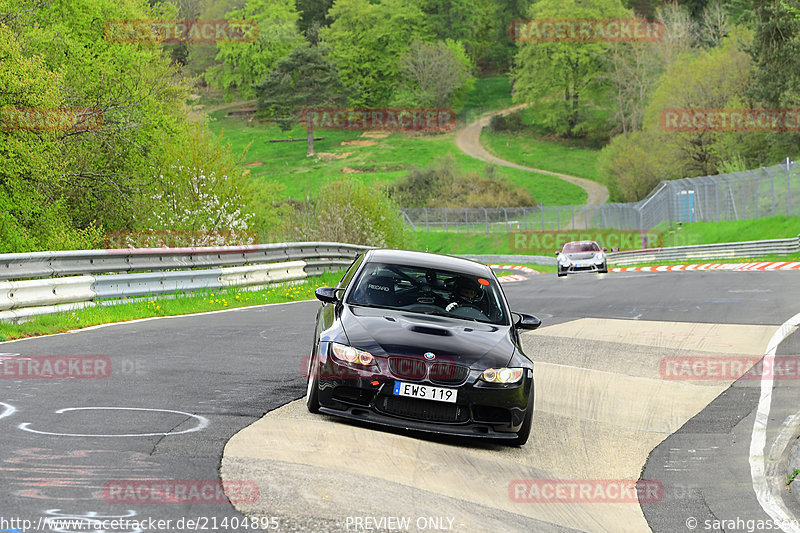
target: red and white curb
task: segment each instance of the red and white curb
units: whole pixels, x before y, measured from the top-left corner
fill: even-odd
[[[739,271],[768,271],[791,270],[800,270],[800,262],[757,262],[755,263],[733,263],[711,264],[671,265],[637,267],[626,267],[609,269],[615,272],[642,271],[701,271],[716,270]]]
[[[489,267],[493,269],[508,270],[516,270],[530,274],[539,274],[539,272],[528,267],[516,265],[508,265],[490,264]],[[528,279],[527,277],[519,274],[512,274],[498,277],[498,281],[502,283],[521,281]]]

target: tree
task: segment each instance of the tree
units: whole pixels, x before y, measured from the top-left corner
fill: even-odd
[[[619,130],[624,134],[641,129],[645,111],[653,90],[662,74],[683,54],[691,51],[695,43],[695,26],[687,9],[677,4],[667,4],[656,9],[656,18],[662,22],[664,29],[663,39],[653,42],[612,43],[606,56],[608,62],[607,73],[603,75],[612,85],[615,104],[613,116]]]
[[[313,108],[344,104],[346,100],[347,91],[341,80],[335,65],[328,58],[322,48],[305,44],[294,49],[291,54],[277,63],[276,67],[262,82],[254,87],[258,98],[258,108],[262,116],[275,118],[284,130],[288,130],[302,111]],[[306,112],[308,139],[308,156],[314,155],[312,113]]]
[[[405,85],[405,89],[415,104],[419,106],[441,108],[455,104],[471,87],[474,79],[471,74],[471,64],[461,43],[450,40],[431,43],[416,40],[411,43],[407,52],[401,57],[400,66]]]
[[[753,42],[748,51],[754,62],[754,83],[750,90],[751,96],[765,105],[771,107],[778,107],[786,105],[796,105],[800,97],[800,18],[792,10],[797,10],[800,5],[796,0],[758,0],[756,7],[756,19]]]
[[[561,96],[561,105],[549,111],[542,121],[569,138],[585,133],[582,114],[586,101],[603,87],[602,76],[606,71],[608,63],[604,59],[610,44],[601,42],[532,42],[522,44],[516,57],[512,77],[515,90],[514,102],[541,101]],[[543,0],[532,5],[529,11],[530,19],[605,19],[630,17],[633,13],[624,8],[619,0]]]
[[[355,107],[370,107],[388,104],[396,87],[400,69],[400,58],[414,38],[426,39],[429,35],[424,14],[415,2],[404,0],[381,0],[378,4],[366,0],[338,0],[327,14],[333,21],[330,26],[320,31],[321,42],[328,44],[330,58],[336,63],[345,85],[358,88],[349,101]]]
[[[238,41],[217,43],[218,53],[215,60],[220,63],[209,69],[207,77],[212,86],[224,91],[229,100],[237,89],[242,98],[251,98],[255,96],[253,85],[263,79],[274,67],[277,61],[289,54],[291,50],[302,43],[303,39],[297,28],[298,14],[293,0],[247,0],[244,9],[230,11],[225,18],[240,20],[254,20],[257,24],[257,37],[250,42]]]

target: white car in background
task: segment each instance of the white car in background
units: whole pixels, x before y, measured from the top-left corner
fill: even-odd
[[[558,265],[558,277],[565,276],[569,273],[582,272],[589,272],[608,273],[606,248],[601,248],[597,242],[593,241],[573,241],[565,244],[560,252],[555,252],[557,257]]]

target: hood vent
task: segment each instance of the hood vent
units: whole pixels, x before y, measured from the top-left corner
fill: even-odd
[[[414,325],[409,328],[411,331],[424,334],[442,336],[451,336],[452,334],[449,330],[441,328],[437,328],[419,325]]]

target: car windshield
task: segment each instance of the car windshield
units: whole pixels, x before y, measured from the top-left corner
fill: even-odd
[[[564,246],[563,253],[567,254],[574,253],[578,253],[599,252],[600,249],[597,243],[593,242],[588,242],[586,243],[569,243]]]
[[[458,318],[495,324],[508,325],[502,294],[494,279],[418,266],[411,266],[377,263],[368,263],[361,272],[347,300],[348,304],[391,309]]]

